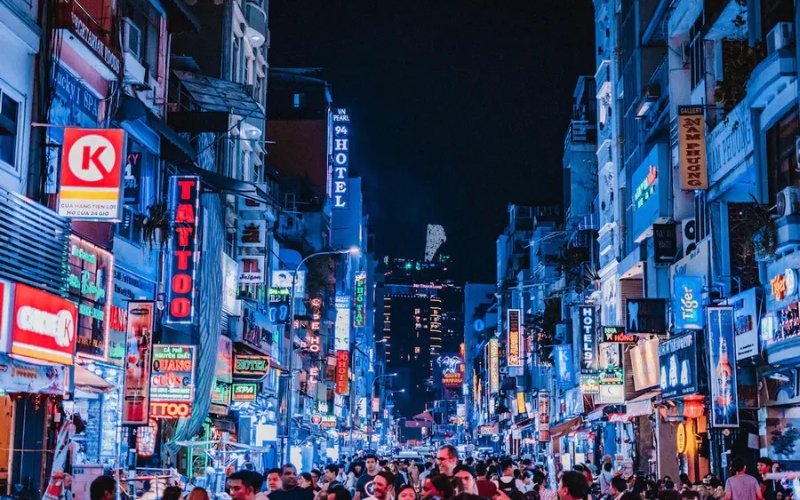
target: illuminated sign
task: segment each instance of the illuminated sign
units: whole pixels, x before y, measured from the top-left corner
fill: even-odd
[[[282,288],[270,287],[268,290],[268,313],[269,321],[275,325],[279,325],[288,323],[289,319],[290,290],[286,288]]]
[[[150,382],[152,334],[156,315],[154,302],[140,302],[132,301],[128,303],[127,316],[127,327],[125,357],[125,373],[123,387],[122,421],[124,425],[147,426],[149,421]]]
[[[596,372],[598,368],[597,349],[596,312],[594,306],[582,306],[578,308],[579,314],[579,323],[581,343],[581,373],[592,373]]]
[[[78,318],[76,336],[76,352],[92,359],[107,360],[111,310],[111,295],[113,287],[114,259],[111,253],[73,235],[70,239],[69,273],[68,277],[69,295],[78,305]]]
[[[11,353],[29,357],[40,360],[65,365],[72,365],[76,342],[76,326],[78,318],[78,308],[74,303],[63,298],[23,284],[16,284],[0,281],[0,323],[11,322]],[[3,303],[5,297],[13,297],[10,308],[8,303]],[[9,313],[7,318],[3,317],[7,311]],[[6,290],[13,287],[13,296],[11,291]]]
[[[235,383],[232,385],[231,400],[235,402],[250,402],[255,401],[258,393],[258,384],[254,383]]]
[[[460,388],[464,380],[465,365],[462,357],[456,354],[448,354],[437,357],[436,361],[435,372],[440,372],[440,378],[442,386],[449,388]]]
[[[321,350],[319,332],[321,327],[322,317],[321,312],[322,302],[320,298],[311,298],[310,303],[311,320],[309,323],[303,347],[309,352],[317,354]]]
[[[598,374],[580,374],[580,388],[581,392],[585,395],[592,394],[600,394],[600,379]]]
[[[489,375],[490,383],[490,392],[495,394],[499,389],[499,347],[497,338],[494,338],[489,341],[489,367],[490,371]]]
[[[364,271],[358,271],[355,275],[355,279],[354,286],[355,290],[354,295],[354,326],[361,327],[365,325],[366,321],[366,295],[367,273]]]
[[[348,350],[350,342],[350,300],[348,296],[336,296],[335,303],[336,312],[335,333],[335,350]]]
[[[195,346],[179,345],[153,345],[151,357],[150,402],[192,402],[194,396]]]
[[[347,108],[336,108],[333,113],[332,118],[332,130],[333,136],[332,140],[333,196],[333,208],[338,209],[347,209],[349,205],[349,156],[350,116]]]
[[[150,402],[150,414],[152,418],[170,419],[187,418],[191,415],[191,408],[190,403],[160,402]]]
[[[518,415],[527,415],[527,410],[525,400],[525,392],[517,392],[517,411]]]
[[[260,376],[267,375],[270,370],[270,359],[268,356],[248,355],[234,355],[234,362],[233,373],[240,375],[253,375]]]
[[[782,274],[776,276],[770,280],[771,293],[775,298],[777,300],[783,300],[786,295],[786,289],[787,289],[784,275]]]
[[[602,333],[601,338],[601,342],[608,343],[636,343],[639,338],[635,335],[626,333],[624,327],[618,326],[601,326]]]
[[[673,305],[675,328],[677,330],[693,329],[698,330],[703,329],[704,325],[704,317],[702,309],[702,278],[690,276],[675,276],[673,284],[674,286],[674,301]]]
[[[684,423],[679,423],[677,430],[677,451],[680,455],[686,451],[687,436],[686,435],[686,428]]]
[[[550,399],[548,391],[540,391],[538,395],[538,409],[537,428],[539,441],[543,441],[545,442],[550,440]]]
[[[229,406],[231,401],[231,384],[219,381],[215,381],[212,385],[211,396],[211,405],[219,405],[225,407]]]
[[[85,129],[68,127],[64,129],[58,212],[61,216],[77,219],[111,221],[119,221],[119,216],[122,179],[122,161],[125,155],[126,138],[124,129]]]
[[[509,309],[507,312],[507,330],[508,334],[507,339],[508,343],[507,366],[512,367],[517,367],[521,366],[521,332],[520,309]]]
[[[339,395],[344,395],[348,394],[349,388],[349,352],[346,350],[341,350],[336,352],[335,379],[335,392]]]
[[[175,324],[190,324],[194,321],[196,288],[196,275],[199,265],[198,224],[200,213],[200,178],[195,176],[171,176],[168,195],[171,220],[170,229],[170,249],[168,257],[169,267],[167,286],[165,322]]]
[[[681,189],[688,190],[708,189],[708,176],[704,110],[702,106],[678,106],[678,131],[681,173]]]
[[[650,165],[647,175],[639,184],[636,188],[634,194],[634,208],[640,208],[647,202],[654,193],[658,175],[658,169],[655,165]]]
[[[262,255],[241,255],[237,258],[238,272],[238,284],[260,284],[265,282],[266,276],[266,257]]]

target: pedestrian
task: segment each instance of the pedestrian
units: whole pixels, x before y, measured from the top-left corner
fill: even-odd
[[[612,478],[614,477],[612,473],[612,464],[609,462],[604,462],[602,466],[603,470],[598,477],[598,482],[600,487],[600,491],[601,495],[607,495],[610,493],[611,485]]]
[[[260,489],[260,485],[255,477],[248,471],[239,471],[228,476],[226,486],[232,500],[255,500],[255,495],[257,490]]]
[[[732,465],[735,475],[727,479],[725,487],[725,500],[763,500],[762,492],[757,480],[746,473],[746,462],[740,456],[733,460]]]
[[[296,467],[291,464],[285,464],[282,470],[282,487],[279,491],[274,491],[269,494],[269,500],[313,500],[314,494],[310,489],[299,487],[298,482],[298,478],[296,474]]]
[[[393,498],[394,484],[395,479],[392,473],[388,470],[383,470],[378,472],[373,480],[372,485],[373,494],[365,500],[390,500]]]
[[[378,464],[377,457],[371,454],[366,456],[365,460],[366,470],[358,479],[356,484],[354,500],[361,500],[365,499],[369,496],[371,496],[365,489],[367,484],[372,483],[378,472],[377,468]]]
[[[455,469],[458,464],[458,453],[455,447],[451,445],[445,445],[439,449],[436,460],[438,465],[439,473],[449,477],[453,477]]]
[[[358,480],[362,473],[363,469],[363,463],[355,461],[350,463],[350,464],[345,482],[345,486],[351,493],[351,495],[355,495]]]
[[[395,500],[418,500],[418,496],[413,486],[409,485],[404,485],[395,491]]]
[[[767,457],[760,457],[757,462],[757,470],[761,479],[760,489],[765,500],[777,500],[778,493],[785,493],[784,489],[780,482],[773,479],[767,479],[767,474],[771,473],[774,465],[773,461]]]
[[[323,500],[352,500],[350,493],[345,487],[341,486],[336,487],[332,488],[327,491],[327,497]]]
[[[427,477],[422,487],[423,489],[422,498],[432,500],[436,499],[445,500],[450,499],[454,493],[454,489],[452,484],[448,477],[441,474],[437,474]]]
[[[580,471],[565,471],[561,478],[557,492],[559,500],[584,500],[590,495],[590,487],[585,475]]]
[[[477,464],[476,469],[477,476],[476,485],[479,496],[486,498],[493,499],[498,490],[497,485],[488,478],[488,464],[481,462]]]
[[[187,500],[210,500],[208,493],[204,488],[198,487],[194,487],[190,493],[187,498]],[[255,498],[258,498],[257,494]]]
[[[90,485],[90,500],[115,500],[117,485],[113,477],[105,475],[96,478]]]
[[[163,492],[161,498],[163,500],[181,500],[182,496],[182,491],[180,487],[174,486],[168,486]]]
[[[460,465],[455,468],[454,477],[459,478],[463,485],[463,492],[475,495],[478,495],[478,491],[474,474],[472,470],[466,465]]]
[[[515,499],[515,496],[519,496],[522,494],[524,487],[523,483],[518,479],[513,476],[513,462],[507,459],[501,462],[501,467],[503,474],[499,479],[497,485],[499,490],[503,492],[507,496],[513,500]]]

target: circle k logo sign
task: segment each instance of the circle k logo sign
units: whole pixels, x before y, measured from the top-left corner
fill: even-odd
[[[6,295],[12,299],[10,310],[11,328],[10,326],[11,353],[64,365],[72,365],[76,345],[76,326],[78,311],[76,304],[59,296],[22,284],[14,284],[12,293]]]

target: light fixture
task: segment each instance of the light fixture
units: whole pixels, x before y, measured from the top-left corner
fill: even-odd
[[[255,126],[245,122],[242,122],[239,127],[239,134],[243,139],[248,140],[256,140],[260,139],[263,134],[262,130]]]

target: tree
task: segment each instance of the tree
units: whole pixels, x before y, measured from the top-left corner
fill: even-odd
[[[771,433],[771,442],[774,452],[777,456],[781,456],[787,459],[794,456],[795,452],[795,446],[797,441],[800,437],[800,431],[792,425],[794,424],[789,423],[783,428],[776,428]]]

